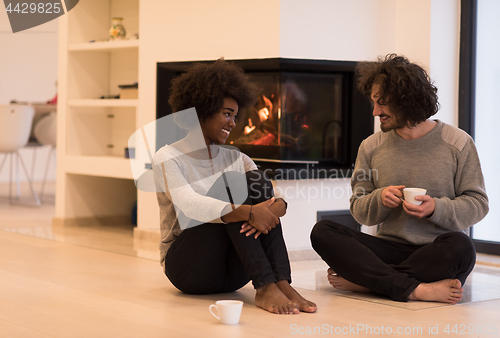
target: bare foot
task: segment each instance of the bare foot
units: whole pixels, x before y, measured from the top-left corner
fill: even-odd
[[[281,290],[284,295],[293,302],[297,303],[300,311],[305,312],[312,313],[317,310],[317,305],[314,303],[305,299],[291,286],[287,280],[282,280],[276,283],[277,287]]]
[[[348,281],[335,273],[330,267],[327,271],[327,277],[329,282],[334,288],[345,291],[364,292],[372,292],[371,290],[367,288],[353,283],[349,281]]]
[[[259,307],[272,313],[281,314],[299,314],[299,305],[288,298],[283,293],[274,282],[263,286],[257,289],[255,300],[255,304]]]
[[[444,303],[455,304],[462,298],[463,293],[463,289],[461,283],[458,279],[447,279],[439,281],[430,283],[423,283],[419,284],[415,290],[409,295],[409,300],[432,301],[440,302]]]

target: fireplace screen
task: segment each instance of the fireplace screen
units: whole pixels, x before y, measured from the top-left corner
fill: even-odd
[[[314,177],[319,170],[324,177],[323,168],[329,173],[342,171],[342,175],[350,175],[360,142],[373,133],[373,121],[370,102],[357,90],[355,68],[358,63],[351,61],[313,60],[305,59],[271,58],[269,59],[251,59],[230,61],[240,66],[262,90],[254,107],[239,111],[240,118],[230,135],[226,143],[235,146],[252,158],[261,170],[267,170],[268,176],[286,179],[309,178]],[[158,62],[157,67],[157,119],[172,113],[168,98],[172,79],[190,68],[195,62]],[[168,143],[169,134],[159,129],[157,133],[156,150]]]
[[[277,160],[294,162],[321,161],[325,160],[337,162],[342,162],[345,154],[343,141],[345,137],[344,132],[346,126],[343,109],[343,74],[325,74],[282,72],[262,72],[249,74],[253,80],[262,90],[257,103],[252,108],[240,111],[240,120],[232,131],[227,143],[235,145],[254,159]]]

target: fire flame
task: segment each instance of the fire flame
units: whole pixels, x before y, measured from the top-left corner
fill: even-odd
[[[257,127],[253,125],[251,119],[248,119],[249,123],[249,125],[247,126],[245,126],[244,130],[244,134],[247,135],[253,131],[253,130]]]
[[[266,135],[259,139],[249,143],[249,144],[256,145],[271,145],[276,138],[275,135],[271,134],[272,133],[267,133]]]
[[[265,107],[259,110],[258,113],[261,122],[267,121],[265,120],[269,119],[270,111],[272,111],[273,107],[271,100],[264,95],[262,97],[264,101],[265,105]]]
[[[270,111],[272,111],[273,107],[273,105],[270,99],[269,99],[264,95],[263,94],[263,99],[265,103],[266,106],[268,106]]]
[[[258,111],[258,113],[259,117],[261,122],[262,122],[266,121],[269,117],[270,114],[268,108],[266,107],[263,108]]]

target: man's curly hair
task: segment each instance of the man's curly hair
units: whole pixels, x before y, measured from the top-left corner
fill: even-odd
[[[172,80],[170,94],[169,103],[174,113],[188,108],[195,107],[199,120],[202,122],[218,113],[222,108],[224,98],[231,97],[238,103],[239,111],[253,105],[257,97],[257,87],[249,79],[242,69],[238,66],[221,58],[212,63],[200,63],[195,65],[182,74]]]
[[[400,120],[405,121],[408,127],[413,127],[437,113],[439,109],[437,90],[424,69],[416,64],[410,62],[406,57],[393,54],[388,54],[385,58],[379,57],[377,62],[362,62],[358,64],[356,71],[358,78],[358,88],[366,97],[371,98],[372,86],[375,84],[380,86],[379,93],[378,104],[389,106],[390,110],[396,114],[396,118]]]

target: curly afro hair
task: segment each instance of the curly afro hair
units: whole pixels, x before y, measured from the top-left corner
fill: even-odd
[[[436,113],[439,109],[437,90],[424,69],[416,64],[410,62],[406,57],[393,54],[387,54],[385,58],[379,57],[378,61],[374,62],[362,62],[358,64],[356,71],[358,78],[358,88],[366,97],[371,98],[372,85],[380,85],[378,103],[389,105],[391,111],[395,113],[398,119],[405,121],[408,127],[412,127],[424,121]]]
[[[228,97],[232,98],[238,103],[239,111],[245,108],[252,106],[256,100],[258,92],[255,84],[251,83],[248,77],[240,67],[221,58],[212,63],[201,63],[195,65],[182,74],[172,80],[170,94],[169,103],[174,113],[188,108],[195,107],[199,120],[202,122],[218,113],[222,108],[224,98]]]

